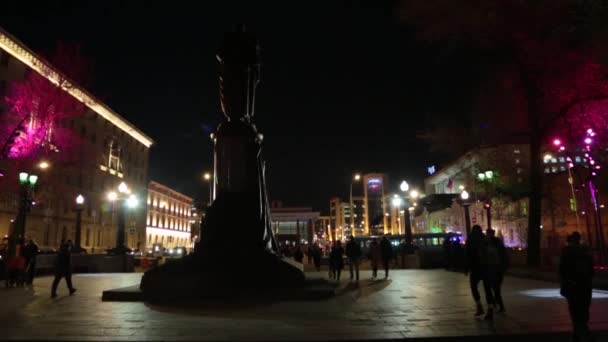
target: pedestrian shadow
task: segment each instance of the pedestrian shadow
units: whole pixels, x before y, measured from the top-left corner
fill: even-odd
[[[373,294],[381,291],[388,287],[392,283],[392,279],[367,279],[356,282],[350,282],[343,287],[336,290],[336,296],[340,296],[350,294],[354,295],[355,298],[367,297]]]

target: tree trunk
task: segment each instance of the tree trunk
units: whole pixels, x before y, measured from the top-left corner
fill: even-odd
[[[529,143],[530,153],[530,184],[528,221],[527,262],[527,266],[539,266],[541,261],[541,218],[543,169],[541,148],[544,136],[544,131],[541,126],[541,114],[538,102],[542,95],[540,90],[536,82],[537,79],[535,71],[527,67],[524,62],[519,61],[518,67],[527,103],[527,112],[530,135]]]
[[[542,176],[543,169],[541,152],[542,138],[539,131],[533,129],[531,133],[530,144],[530,188],[528,222],[528,239],[527,266],[539,266],[541,258],[540,252],[541,232],[540,228],[541,222],[542,186]]]

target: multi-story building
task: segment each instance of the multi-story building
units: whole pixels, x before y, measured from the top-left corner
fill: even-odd
[[[385,186],[387,183],[387,175],[380,173],[372,173],[363,175],[364,197],[364,207],[365,235],[381,235],[389,233],[388,208],[387,199],[385,191]]]
[[[150,181],[148,186],[146,230],[146,239],[148,248],[154,245],[158,245],[167,248],[183,247],[190,248],[192,240],[191,232],[191,228],[194,218],[192,215],[192,208],[193,200],[189,197],[155,181]]]
[[[312,243],[314,240],[313,229],[315,224],[321,213],[313,211],[311,207],[284,207],[280,201],[273,201],[271,207],[272,228],[276,238],[279,243],[286,243],[290,244],[299,243]]]
[[[61,91],[82,103],[84,112],[80,115],[60,121],[57,132],[67,132],[77,138],[74,145],[87,153],[79,153],[77,158],[68,159],[63,151],[47,149],[47,153],[38,155],[32,160],[6,159],[0,161],[0,169],[4,175],[0,180],[0,232],[2,236],[8,235],[18,210],[19,196],[18,172],[25,171],[39,175],[34,194],[35,202],[26,219],[25,235],[34,238],[41,247],[56,247],[62,239],[75,239],[75,199],[80,193],[85,199],[82,214],[81,246],[91,251],[101,250],[116,246],[117,222],[116,208],[107,198],[108,192],[116,190],[119,184],[124,182],[143,204],[147,194],[148,161],[149,149],[154,142],[134,126],[77,84],[70,82],[68,87],[62,87]],[[0,28],[0,98],[4,98],[13,83],[24,80],[29,73],[36,73],[53,84],[57,84],[62,72],[32,51],[21,42]],[[146,240],[145,204],[127,212],[126,227],[126,244],[132,248],[144,248]],[[0,127],[3,119],[11,118],[6,105],[0,99]],[[27,120],[30,126],[36,124],[36,113],[32,112]],[[54,132],[52,139],[61,139],[60,133]],[[47,136],[51,142],[51,132]]]

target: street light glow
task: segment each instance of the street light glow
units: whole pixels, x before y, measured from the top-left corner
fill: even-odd
[[[395,207],[399,207],[401,205],[402,201],[403,200],[399,197],[394,197],[392,201],[392,205]]]
[[[19,174],[19,179],[20,183],[25,184],[27,181],[29,175],[27,174],[29,173],[22,172],[20,173]]]
[[[208,181],[211,179],[211,174],[209,172],[205,172],[204,174],[204,178],[207,182]]]
[[[127,193],[128,192],[128,188],[126,184],[123,182],[122,181],[118,187],[119,192],[123,193]]]
[[[355,174],[354,176],[354,180],[357,181],[359,181],[361,179],[361,175],[359,174]]]
[[[138,200],[136,196],[134,195],[130,195],[127,200],[127,205],[129,208],[133,208],[137,207],[138,203]]]
[[[469,193],[465,190],[464,192],[463,190],[460,196],[462,200],[466,200],[469,199]]]
[[[108,200],[113,202],[114,201],[117,199],[117,193],[113,191],[111,192],[109,192],[107,196]]]
[[[415,199],[419,197],[419,192],[416,190],[411,190],[409,194],[412,199]]]
[[[76,202],[78,205],[82,205],[84,202],[84,198],[80,193],[76,198]]]
[[[409,185],[406,181],[402,181],[400,185],[400,190],[403,192],[407,192],[409,189]]]
[[[31,186],[34,186],[36,183],[38,179],[38,176],[36,175],[29,175],[29,182]]]
[[[50,165],[49,163],[45,161],[41,161],[38,166],[39,166],[39,168],[43,170],[47,169]]]

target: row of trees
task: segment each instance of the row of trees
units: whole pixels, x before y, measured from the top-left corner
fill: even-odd
[[[490,60],[486,72],[485,89],[475,100],[477,110],[472,116],[483,115],[491,125],[485,130],[474,130],[487,138],[486,143],[505,143],[524,138],[530,147],[529,161],[531,169],[529,181],[528,264],[532,266],[540,265],[540,234],[543,179],[542,148],[554,133],[561,132],[561,136],[578,136],[591,126],[603,137],[608,130],[608,120],[605,113],[608,108],[608,56],[607,52],[608,32],[608,2],[600,0],[475,0],[466,1],[427,0],[423,1],[402,1],[399,6],[399,15],[404,24],[415,29],[421,39],[430,44],[461,46],[485,55]]]

